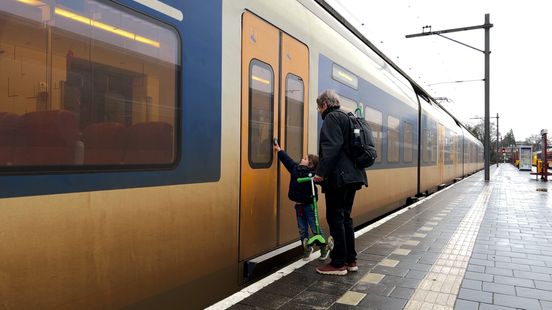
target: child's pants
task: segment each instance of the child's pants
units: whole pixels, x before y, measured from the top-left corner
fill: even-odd
[[[295,207],[299,232],[300,236],[300,240],[302,241],[309,238],[309,225],[311,231],[313,235],[316,235],[316,227],[314,210],[312,204],[296,204]],[[323,237],[324,235],[320,228],[320,233]]]

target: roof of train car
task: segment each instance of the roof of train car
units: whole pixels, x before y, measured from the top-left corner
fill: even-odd
[[[387,63],[394,69],[407,79],[413,86],[421,96],[426,97],[431,103],[436,105],[442,110],[455,120],[458,125],[465,128],[469,132],[468,128],[459,120],[451,113],[447,110],[440,104],[428,93],[405,72],[374,45],[351,24],[340,14],[331,6],[324,0],[313,0],[318,4],[337,20],[346,28],[350,31]]]

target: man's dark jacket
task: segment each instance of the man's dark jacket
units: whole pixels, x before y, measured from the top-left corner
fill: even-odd
[[[348,185],[357,185],[359,190],[362,185],[368,186],[368,182],[365,169],[360,169],[355,167],[353,162],[347,155],[345,150],[349,145],[351,126],[347,115],[336,107],[332,107],[323,112],[322,117],[324,121],[320,132],[319,149],[319,162],[317,174],[325,179],[322,185],[324,190],[339,188]]]
[[[290,173],[291,177],[289,187],[288,198],[293,201],[297,203],[305,204],[309,204],[313,202],[312,193],[312,188],[310,182],[298,183],[297,178],[305,177],[309,176],[310,172],[314,177],[315,172],[309,169],[309,167],[301,165],[293,161],[285,151],[282,150],[278,152],[278,157],[285,167]],[[315,185],[315,195],[317,195],[317,188]]]

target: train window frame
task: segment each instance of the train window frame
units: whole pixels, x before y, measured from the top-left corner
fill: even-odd
[[[390,163],[396,163],[400,162],[400,148],[401,150],[400,135],[401,131],[400,128],[401,123],[399,118],[388,114],[387,119],[387,161]]]
[[[359,108],[359,103],[355,100],[349,98],[340,94],[338,94],[340,99],[340,109],[346,113],[351,112],[355,115],[355,111]],[[350,109],[353,107],[354,105],[354,109]]]
[[[359,90],[358,89],[359,80],[357,76],[348,70],[339,65],[335,63],[332,63],[332,79],[341,83],[355,90]]]
[[[305,85],[304,80],[299,76],[289,72],[286,76],[285,95],[285,109],[286,113],[285,117],[285,143],[287,152],[291,158],[302,158],[303,156],[304,137],[303,134],[305,127],[304,120],[304,116],[305,101],[304,103]],[[299,141],[299,145],[296,152],[290,145],[290,132],[289,115],[290,117],[289,100],[290,96],[288,96],[289,86],[289,81],[292,79],[297,82],[300,82],[302,89],[300,90],[301,96],[300,114],[300,118],[298,118],[300,121]]]
[[[410,122],[404,121],[403,124],[403,161],[406,163],[412,163],[414,155],[413,157],[414,126]],[[407,138],[408,136],[410,142],[408,144],[407,142]],[[409,131],[410,135],[407,134]]]
[[[378,163],[382,162],[383,152],[382,153],[383,147],[383,112],[372,107],[367,104],[364,108],[364,118],[369,124],[371,128],[374,142],[378,156],[377,157],[375,162]],[[378,118],[373,116],[380,116]]]
[[[248,120],[248,160],[249,164],[252,169],[264,169],[272,167],[273,158],[272,137],[274,137],[274,115],[275,81],[274,70],[271,65],[258,59],[252,58],[249,64],[249,98],[248,107],[249,111]],[[254,79],[253,74],[253,67],[257,65],[262,68],[267,69],[270,73],[271,80],[269,81],[271,86],[270,100],[270,123],[267,141],[269,141],[267,149],[268,157],[266,161],[258,162],[253,161],[252,156],[252,149],[253,145],[252,140],[252,131],[253,99],[253,79],[264,84],[266,80],[263,81],[258,79]]]
[[[24,1],[3,6],[0,14],[8,16],[16,23],[26,23],[34,32],[34,24],[41,24],[52,38],[46,41],[46,49],[28,49],[45,55],[43,64],[47,73],[44,80],[40,79],[40,94],[36,97],[45,100],[40,107],[37,99],[36,108],[17,116],[29,122],[28,128],[37,124],[37,120],[42,122],[57,118],[58,125],[70,127],[60,127],[58,135],[70,135],[65,132],[76,131],[77,137],[66,141],[63,147],[68,155],[63,155],[55,161],[50,161],[47,154],[43,160],[37,156],[17,158],[14,150],[13,163],[0,166],[0,172],[9,174],[80,173],[90,173],[112,171],[158,170],[172,168],[178,164],[181,154],[181,118],[178,113],[181,109],[182,89],[180,79],[182,68],[182,39],[179,31],[172,25],[117,3],[94,0],[85,8],[75,8],[58,3],[44,5],[49,7],[53,18],[46,20],[44,14],[31,14],[29,10],[38,8]],[[128,117],[127,122],[122,123],[125,137],[114,146],[124,154],[132,154],[135,149],[134,159],[124,156],[121,161],[109,160],[92,163],[87,160],[87,144],[84,137],[86,126],[109,122],[108,112],[118,112],[108,109],[107,92],[103,94],[106,101],[102,110],[87,123],[82,120],[86,115],[83,109],[73,110],[67,96],[67,83],[71,74],[69,65],[77,61],[84,63],[99,65],[111,70],[125,70],[123,62],[117,63],[117,58],[142,61],[142,80],[150,79],[155,75],[151,72],[144,73],[144,64],[149,65],[161,62],[165,65],[163,76],[170,83],[166,84],[171,91],[164,93],[167,98],[154,98],[161,103],[152,103],[149,91],[144,89],[143,95],[136,94],[139,83],[134,80],[127,84],[127,91],[131,93],[130,97],[125,99],[125,107],[120,112],[121,117]],[[158,153],[152,152],[147,156],[143,151],[149,151],[143,143],[137,145],[129,153],[127,137],[136,138],[144,128],[128,128],[141,123],[162,123],[158,131],[163,141]],[[83,48],[89,50],[88,57],[73,54],[73,49],[65,49],[66,44],[78,41],[91,42]],[[145,112],[136,112],[138,105],[154,105],[159,109],[156,116],[151,116],[145,106]],[[158,31],[161,38],[139,32],[145,29],[152,32]],[[59,116],[67,120],[75,117],[75,121],[61,123]],[[114,96],[110,106],[122,103]],[[164,91],[159,87],[153,92],[158,95]],[[98,102],[92,100],[90,105],[97,109]],[[101,55],[91,59],[92,51]],[[79,94],[86,97],[84,90],[79,88]],[[46,148],[54,149],[58,145],[50,144]],[[60,63],[60,57],[65,57],[67,62]],[[117,27],[116,21],[125,27]],[[141,72],[127,71],[136,75]],[[162,84],[160,79],[154,87]],[[32,149],[35,145],[29,144],[28,148]],[[23,154],[24,150],[19,150],[17,154]],[[133,28],[139,24],[143,28]],[[88,27],[94,31],[87,31]],[[10,43],[16,45],[15,41]]]

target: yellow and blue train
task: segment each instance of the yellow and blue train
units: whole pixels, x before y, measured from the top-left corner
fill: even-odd
[[[292,203],[287,198],[288,175],[278,162],[270,143],[275,136],[294,159],[317,151],[318,132],[322,122],[316,110],[315,96],[327,88],[339,92],[344,110],[361,109],[373,130],[379,157],[368,171],[369,187],[358,192],[354,208],[354,223],[359,226],[404,204],[407,199],[482,169],[482,145],[454,118],[322,0],[239,1],[143,0],[2,0],[0,8],[0,309],[155,309],[172,307],[197,308],[213,303],[239,288],[245,282],[250,264],[295,243],[298,237]],[[323,224],[324,200],[320,199]]]

